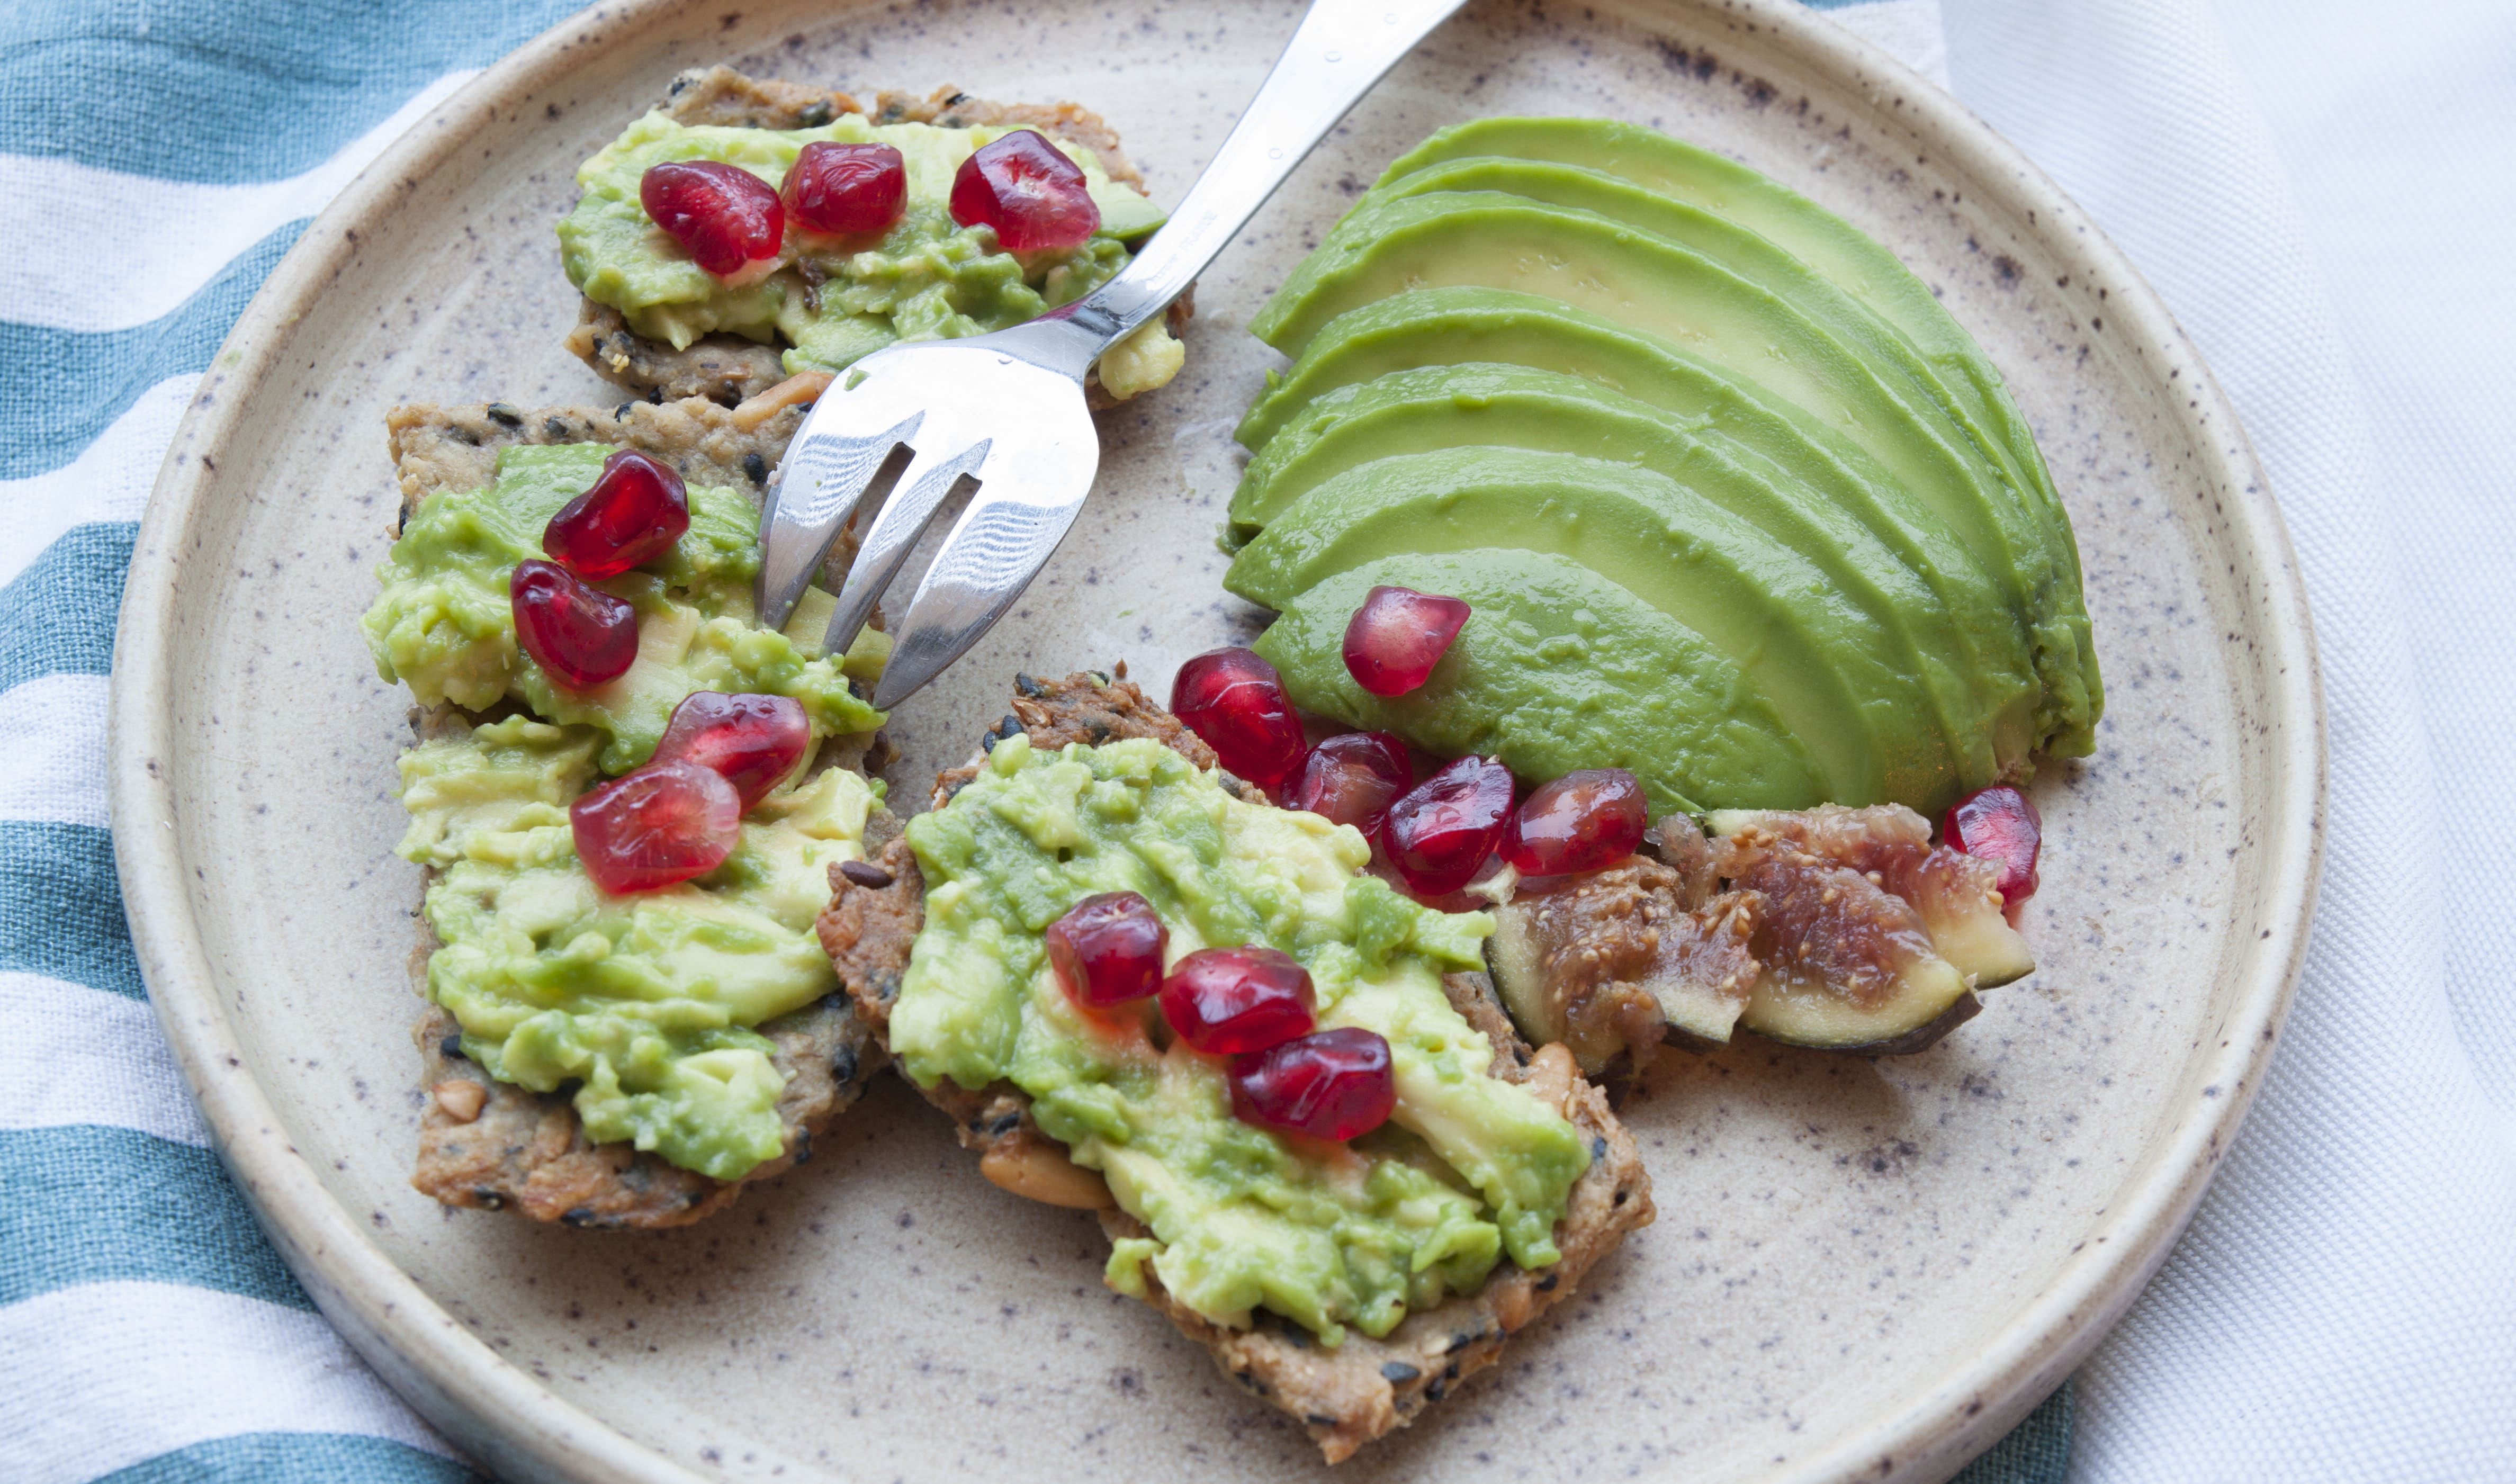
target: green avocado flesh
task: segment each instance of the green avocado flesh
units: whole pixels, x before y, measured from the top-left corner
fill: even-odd
[[[974,150],[1016,129],[986,126],[951,128],[920,123],[874,124],[853,113],[817,128],[788,131],[679,123],[659,111],[644,116],[578,169],[579,202],[558,226],[565,272],[585,296],[618,310],[635,332],[683,350],[705,334],[721,331],[784,346],[787,370],[837,369],[895,341],[965,337],[1017,324],[1088,294],[1126,266],[1130,245],[1161,226],[1165,214],[1134,188],[1111,180],[1094,151],[1062,139],[1052,143],[1083,171],[1102,220],[1096,236],[1072,250],[1019,254],[998,250],[992,228],[957,226],[947,206],[955,173]],[[777,187],[806,144],[886,144],[901,150],[909,182],[902,219],[878,236],[830,236],[788,221],[780,254],[728,279],[707,273],[649,217],[639,199],[642,176],[658,162],[701,160],[735,164]],[[1157,318],[1127,344],[1137,351],[1173,343]],[[1154,357],[1160,383],[1177,367],[1177,357]],[[822,278],[818,295],[808,293],[810,269]],[[1121,386],[1112,393],[1128,396],[1151,386]]]
[[[1256,603],[1310,614],[1309,586],[1370,564],[1384,582],[1441,592],[1424,564],[1472,549],[1502,590],[1540,557],[1570,559],[1727,658],[1808,761],[1806,804],[1901,802],[1934,813],[1967,791],[2029,771],[2031,753],[2085,754],[2102,702],[2073,534],[2033,442],[1989,361],[1919,282],[1850,226],[1749,171],[1633,125],[1492,119],[1443,133],[1390,169],[1254,319],[1253,333],[1297,359],[1251,407],[1237,434],[1255,453],[1234,497],[1226,542],[1242,548],[1227,585]],[[1301,700],[1356,725],[1388,726],[1438,751],[1430,734],[1481,736],[1515,706],[1435,679],[1400,705],[1364,700],[1343,673],[1340,628],[1320,612],[1265,646]],[[1596,710],[1583,767],[1653,748],[1627,726],[1665,679],[1639,671],[1635,693]],[[1722,807],[1747,787],[1771,797],[1775,779],[1657,770],[1663,791]]]
[[[813,926],[828,898],[828,869],[858,858],[874,792],[862,777],[834,767],[804,784],[775,791],[746,817],[734,854],[711,874],[663,890],[616,898],[599,890],[576,859],[566,807],[592,781],[601,732],[516,716],[406,751],[400,762],[402,799],[411,821],[398,852],[438,870],[424,907],[440,944],[427,965],[428,994],[462,1025],[463,1052],[494,1077],[544,1093],[576,1082],[572,1103],[593,1142],[626,1141],[702,1174],[730,1180],[781,1152],[784,1134],[776,1109],[786,1079],[770,1062],[771,1042],[752,1028],[812,1004],[839,987]]]
[[[669,889],[614,898],[600,891],[576,859],[567,806],[594,784],[647,761],[679,701],[696,690],[789,695],[803,703],[816,740],[872,731],[885,719],[850,689],[850,669],[869,679],[879,660],[817,654],[830,600],[817,589],[788,634],[752,623],[757,510],[737,491],[691,486],[692,529],[660,559],[598,585],[639,608],[641,655],[622,678],[589,692],[558,686],[517,644],[508,589],[516,563],[536,556],[550,516],[593,483],[612,447],[589,445],[506,447],[491,486],[434,493],[412,513],[378,572],[383,591],[361,623],[379,670],[430,706],[446,701],[475,712],[518,704],[524,712],[424,742],[401,757],[401,799],[411,820],[399,853],[436,870],[424,909],[440,942],[428,964],[429,995],[461,1024],[464,1052],[494,1077],[543,1093],[568,1087],[589,1140],[626,1143],[711,1177],[733,1180],[782,1150],[782,1084],[759,1027],[839,989],[813,930],[833,864],[857,858],[876,786],[841,768],[776,789],[747,815],[736,851],[710,874]]]
[[[1705,798],[1755,796],[1764,808],[1794,808],[1824,793],[1823,765],[1735,662],[1698,634],[1572,558],[1519,549],[1494,548],[1383,558],[1338,572],[1292,599],[1254,649],[1278,667],[1295,704],[1371,729],[1397,732],[1436,755],[1496,754],[1523,777],[1544,779],[1586,768],[1621,767],[1637,775],[1656,814],[1702,811]],[[1474,612],[1423,688],[1386,699],[1363,692],[1341,662],[1341,641],[1349,620],[1373,586],[1403,584],[1466,600]]]
[[[503,448],[492,486],[433,493],[408,519],[378,572],[384,589],[361,622],[382,678],[404,682],[423,705],[446,701],[476,711],[512,699],[549,721],[592,726],[606,739],[599,761],[606,773],[623,773],[650,756],[674,706],[694,691],[784,695],[803,702],[817,739],[873,731],[884,718],[850,687],[847,657],[818,656],[818,630],[801,618],[788,627],[803,640],[754,624],[753,584],[759,561],[758,512],[745,496],[726,488],[691,487],[692,527],[669,553],[640,569],[595,584],[639,609],[641,655],[626,673],[600,688],[581,692],[558,685],[517,645],[509,584],[518,562],[542,558],[541,533],[556,511],[591,486],[613,447],[596,444]],[[798,611],[827,615],[825,605]]]
[[[1528,1091],[1488,1075],[1493,1048],[1447,1002],[1441,975],[1479,967],[1489,915],[1428,911],[1362,871],[1370,850],[1355,828],[1240,800],[1174,751],[1142,738],[1041,753],[1019,734],[997,744],[974,781],[906,828],[926,882],[926,917],[889,1020],[892,1052],[919,1085],[1015,1083],[1030,1096],[1033,1119],[1082,1166],[1102,1171],[1120,1206],[1152,1231],[1150,1244],[1122,1244],[1111,1266],[1113,1286],[1139,1289],[1145,1263],[1178,1300],[1217,1323],[1245,1327],[1260,1307],[1283,1315],[1336,1345],[1349,1328],[1382,1336],[1409,1311],[1477,1288],[1500,1259],[1535,1269],[1559,1260],[1552,1233],[1591,1154],[1577,1128]],[[1258,944],[1292,954],[1313,975],[1321,1028],[1365,1027],[1389,1040],[1399,1094],[1391,1123],[1343,1146],[1279,1135],[1233,1116],[1222,1061],[1170,1040],[1152,1000],[1096,1016],[1076,1009],[1046,963],[1042,932],[1084,896],[1121,889],[1143,894],[1164,921],[1170,959],[1204,947]]]

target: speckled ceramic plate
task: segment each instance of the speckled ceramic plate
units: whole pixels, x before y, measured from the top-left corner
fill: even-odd
[[[1094,1223],[997,1192],[905,1086],[886,1080],[796,1170],[705,1224],[667,1234],[591,1234],[439,1208],[406,1185],[419,1118],[409,980],[417,872],[392,855],[405,698],[376,679],[356,631],[394,501],[381,417],[401,401],[609,402],[559,343],[577,313],[553,250],[575,165],[693,63],[860,87],[954,85],[996,100],[1075,100],[1108,113],[1161,197],[1186,188],[1293,26],[1287,0],[937,0],[933,3],[628,0],[563,25],[467,87],[364,175],[306,233],[237,326],[182,428],[140,536],[113,681],[112,800],[124,889],[152,997],[228,1160],[305,1287],[388,1379],[479,1460],[516,1477],[568,1480],[1289,1478],[1320,1472],[1316,1450],[1148,1310],[1104,1292]],[[1873,1063],[1744,1042],[1710,1058],[1666,1057],[1625,1110],[1653,1171],[1660,1215],[1485,1378],[1342,1469],[1342,1478],[1940,1479],[1998,1435],[2076,1365],[2167,1251],[2260,1078],[2301,949],[2317,861],[2322,744],[2309,626],[2283,530],[2238,424],[2176,326],[2118,252],[2040,175],[1944,95],[1794,5],[1725,0],[1540,7],[1492,0],[1447,24],[1340,128],[1201,284],[1182,380],[1106,419],[1103,479],[1077,529],[1014,617],[897,717],[905,799],[1000,711],[1011,674],[1125,661],[1150,678],[1251,624],[1221,593],[1213,533],[1235,474],[1225,437],[1267,362],[1242,326],[1284,272],[1390,157],[1441,124],[1487,112],[1606,113],[1642,120],[1736,154],[1854,220],[1929,279],[2012,381],[2076,520],[2112,702],[2095,758],[2039,777],[2045,880],[2023,924],[2043,967],[1929,1054]]]

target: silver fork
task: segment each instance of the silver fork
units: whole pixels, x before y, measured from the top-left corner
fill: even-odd
[[[917,586],[873,700],[889,710],[956,659],[1006,612],[1056,549],[1089,493],[1101,451],[1082,390],[1086,373],[1109,347],[1164,310],[1234,237],[1300,161],[1366,91],[1463,0],[1316,0],[1268,78],[1177,211],[1123,272],[1083,299],[1014,328],[967,339],[892,346],[850,366],[806,417],[766,495],[758,597],[763,622],[781,627],[881,471],[903,446],[910,454],[862,542],[838,599],[825,643],[831,653],[851,645],[923,531],[962,480],[979,488]]]

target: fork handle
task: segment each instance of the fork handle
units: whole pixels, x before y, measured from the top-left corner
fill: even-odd
[[[1124,271],[1055,317],[1094,337],[1090,359],[1163,310],[1186,290],[1344,114],[1437,24],[1460,8],[1465,0],[1316,0],[1263,85],[1177,210]]]

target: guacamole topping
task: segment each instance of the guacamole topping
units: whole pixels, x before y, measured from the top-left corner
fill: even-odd
[[[1381,1336],[1413,1308],[1476,1288],[1500,1259],[1536,1269],[1559,1260],[1552,1234],[1590,1153],[1574,1125],[1527,1090],[1488,1075],[1493,1047],[1447,1003],[1440,976],[1479,966],[1491,916],[1423,909],[1363,871],[1370,850],[1359,831],[1311,815],[1245,803],[1173,750],[1142,738],[1041,753],[1019,734],[997,744],[976,779],[906,829],[926,880],[926,916],[890,1019],[890,1044],[905,1072],[923,1087],[947,1078],[973,1090],[1008,1080],[1030,1096],[1034,1121],[1081,1165],[1103,1172],[1117,1203],[1153,1233],[1113,1251],[1108,1278],[1121,1292],[1141,1292],[1147,1268],[1182,1302],[1215,1322],[1244,1327],[1259,1307],[1283,1315],[1335,1345],[1349,1327]],[[1103,1017],[1081,1012],[1064,993],[1044,954],[1043,930],[1083,897],[1119,889],[1143,894],[1166,924],[1170,959],[1206,947],[1263,945],[1293,954],[1314,977],[1321,1028],[1369,1028],[1390,1042],[1398,1093],[1392,1122],[1348,1145],[1287,1137],[1237,1120],[1231,1111],[1223,1062],[1171,1041],[1152,1000]]]
[[[790,130],[683,124],[656,110],[638,120],[579,169],[580,201],[558,228],[566,273],[585,296],[618,310],[635,332],[683,350],[707,333],[724,332],[784,347],[787,370],[836,370],[896,341],[959,338],[1012,326],[1084,296],[1118,274],[1135,244],[1160,226],[1165,214],[1134,188],[1111,180],[1094,151],[1064,139],[1052,143],[1082,170],[1102,220],[1097,235],[1072,250],[1019,254],[999,250],[992,228],[957,226],[947,205],[954,175],[971,153],[1014,128],[874,122],[847,113],[820,127]],[[650,220],[640,202],[640,179],[650,166],[668,161],[707,160],[738,165],[777,187],[804,145],[819,142],[886,144],[901,150],[909,182],[902,219],[876,238],[824,235],[788,221],[781,253],[731,279],[713,276]],[[1182,363],[1182,350],[1157,317],[1103,357],[1101,385],[1119,400],[1166,383]]]
[[[783,1149],[776,1107],[786,1080],[771,1062],[772,1043],[754,1028],[837,991],[837,979],[813,931],[833,864],[860,858],[873,791],[862,777],[839,768],[772,793],[746,817],[735,853],[710,875],[664,890],[617,898],[599,891],[576,859],[566,807],[592,781],[605,734],[590,725],[553,725],[519,715],[413,748],[400,759],[403,801],[411,820],[398,853],[439,869],[424,910],[441,944],[428,962],[428,994],[461,1024],[463,1052],[494,1077],[544,1093],[575,1083],[572,1103],[593,1142],[628,1142],[703,1175],[733,1180]]]
[[[400,758],[401,798],[410,820],[398,853],[436,870],[424,907],[440,944],[428,962],[428,994],[461,1025],[463,1051],[494,1078],[545,1093],[567,1088],[589,1140],[623,1142],[713,1178],[735,1179],[783,1148],[777,1105],[785,1083],[758,1028],[839,989],[813,930],[833,864],[861,857],[864,824],[881,786],[841,768],[779,787],[749,811],[735,851],[712,873],[668,889],[621,897],[602,893],[577,860],[567,806],[590,787],[650,758],[674,708],[693,691],[788,695],[802,702],[816,739],[873,731],[883,720],[850,684],[879,674],[882,636],[844,657],[818,653],[833,599],[814,587],[784,634],[753,623],[757,512],[740,492],[691,485],[691,529],[659,559],[598,585],[639,609],[640,657],[617,681],[584,692],[558,686],[517,644],[508,586],[517,562],[536,556],[550,517],[594,483],[611,446],[580,445],[503,448],[490,486],[434,493],[411,514],[378,572],[383,590],[361,623],[381,674],[407,684],[421,703],[525,711],[419,744]]]
[[[589,726],[604,739],[598,761],[605,773],[624,773],[650,757],[675,705],[694,691],[783,695],[803,702],[818,740],[873,731],[884,718],[851,687],[851,657],[817,653],[831,600],[817,592],[783,633],[754,623],[753,584],[760,558],[757,510],[744,495],[719,487],[690,486],[691,528],[669,553],[645,567],[594,584],[639,609],[640,655],[627,673],[586,692],[560,686],[517,644],[509,588],[517,563],[541,556],[540,535],[554,513],[591,486],[612,448],[600,444],[502,448],[491,486],[434,493],[410,516],[379,571],[383,590],[361,624],[382,677],[406,683],[423,705],[446,702],[478,711],[513,700],[547,721]],[[861,661],[888,641],[873,635]]]

